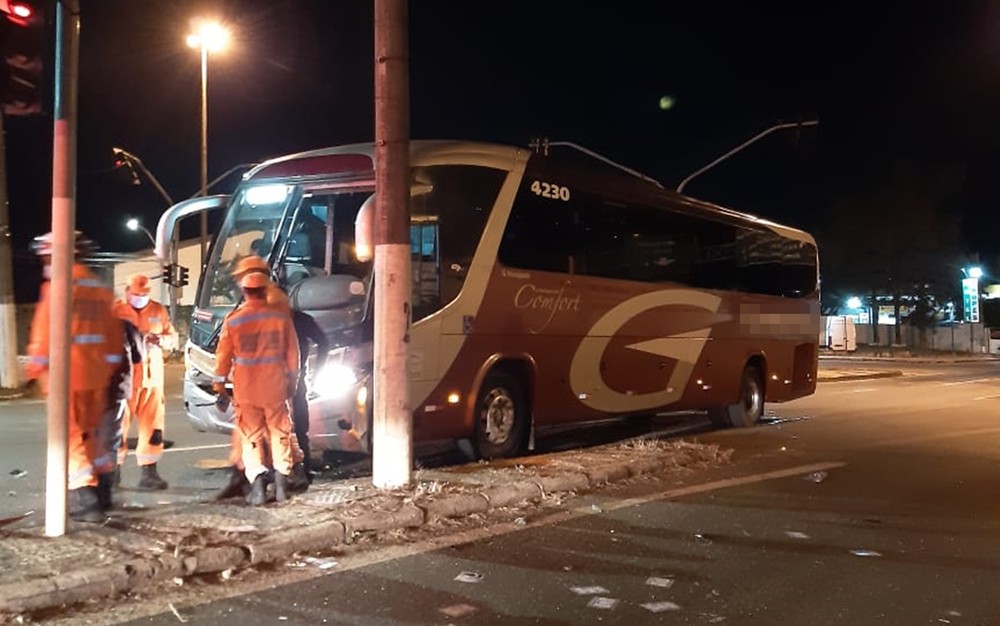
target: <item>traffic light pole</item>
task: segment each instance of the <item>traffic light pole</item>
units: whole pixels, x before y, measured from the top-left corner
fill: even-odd
[[[407,0],[374,0],[375,48],[375,161],[376,191],[375,197],[374,329],[374,405],[372,431],[373,459],[372,482],[376,488],[390,489],[408,485],[411,480],[413,457],[413,433],[408,360],[408,348],[411,307],[411,283],[409,229],[409,142],[407,8]]]

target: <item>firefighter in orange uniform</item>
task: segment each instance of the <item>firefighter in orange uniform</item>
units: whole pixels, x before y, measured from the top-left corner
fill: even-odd
[[[266,261],[257,255],[250,255],[237,262],[232,274],[235,280],[239,281],[249,273],[258,273],[269,278],[265,291],[267,304],[280,310],[292,317],[294,326],[294,314],[286,294],[279,286],[269,279],[270,271]],[[218,501],[242,494],[248,486],[244,473],[242,462],[242,442],[239,429],[234,427],[231,437],[231,447],[229,461],[232,471],[229,482],[215,497]],[[293,414],[293,428],[292,447],[293,465],[290,486],[292,492],[302,492],[307,490],[311,481],[307,457],[299,441],[298,433],[300,429]],[[295,398],[303,394],[304,390],[300,388]],[[302,347],[300,342],[300,360],[305,358],[301,353]],[[308,427],[308,415],[306,415],[306,430]]]
[[[101,430],[112,375],[123,359],[123,338],[120,324],[111,311],[113,295],[86,266],[75,260],[72,270],[72,285],[70,343],[68,477],[69,500],[68,513],[71,518],[80,521],[99,523],[105,519],[98,496],[99,477],[113,472],[114,461],[107,447],[107,436]],[[40,381],[44,391],[48,392],[47,376],[49,363],[50,285],[47,279],[42,285],[31,328],[28,349],[27,378]],[[52,250],[52,241],[50,233],[34,239],[33,248],[42,259],[44,275],[49,278]],[[74,243],[74,253],[77,258],[91,249],[92,243],[77,231]]]
[[[142,363],[134,368],[132,393],[122,425],[123,444],[119,450],[118,466],[123,466],[127,452],[126,441],[132,420],[137,424],[137,438],[136,459],[141,472],[138,488],[145,491],[162,490],[169,486],[158,474],[157,465],[163,453],[165,410],[164,383],[164,351],[172,351],[177,346],[177,335],[172,325],[166,307],[150,298],[150,279],[141,273],[130,277],[125,290],[125,297],[114,303],[114,315],[136,326],[144,339],[145,347],[145,356]]]
[[[298,343],[291,318],[287,311],[267,303],[269,277],[259,272],[244,274],[240,280],[245,300],[244,304],[229,314],[223,323],[216,352],[216,366],[213,389],[219,395],[226,393],[225,382],[231,376],[233,387],[233,403],[236,415],[235,426],[239,430],[242,448],[242,461],[246,478],[251,483],[250,504],[257,507],[265,503],[268,462],[265,451],[270,451],[270,464],[274,469],[276,499],[281,502],[288,498],[288,480],[293,466],[291,423],[287,402],[293,394],[299,367]]]

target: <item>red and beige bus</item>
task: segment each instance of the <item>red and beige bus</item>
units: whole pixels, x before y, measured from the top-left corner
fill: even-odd
[[[702,409],[720,426],[751,426],[761,418],[765,401],[782,403],[815,391],[818,351],[818,256],[814,239],[806,232],[677,194],[638,173],[568,143],[543,150],[456,141],[412,141],[411,150],[412,323],[409,350],[415,443],[450,440],[468,443],[481,459],[522,453],[533,430],[616,417]],[[178,218],[206,209],[224,208],[225,214],[201,276],[186,351],[185,397],[190,421],[201,430],[229,430],[232,417],[215,409],[211,392],[214,340],[222,319],[241,299],[231,269],[249,253],[265,257],[294,308],[312,315],[326,333],[332,348],[322,370],[309,372],[310,438],[315,450],[366,450],[372,401],[373,316],[371,223],[375,185],[372,143],[311,151],[266,161],[248,172],[232,197],[199,198],[173,207],[161,220],[158,236],[162,252]]]

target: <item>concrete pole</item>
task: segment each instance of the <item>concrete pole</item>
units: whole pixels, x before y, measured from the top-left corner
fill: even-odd
[[[45,497],[45,534],[51,538],[65,535],[67,507],[68,430],[70,391],[70,332],[72,297],[72,270],[75,235],[75,209],[77,88],[80,19],[78,1],[63,0],[56,4],[56,43],[55,66],[52,222],[52,272],[50,288],[50,331],[49,394],[47,399],[48,433]]]
[[[206,42],[202,41],[200,49],[201,53],[201,131],[200,180],[200,195],[203,197],[207,195],[208,179],[208,153],[207,122],[208,118],[207,97],[207,83],[208,49]],[[208,229],[207,212],[202,212],[200,216],[200,252],[199,267],[203,267],[207,255]]]
[[[3,115],[0,111],[0,387],[12,389],[19,387],[17,362],[18,344],[16,318],[16,305],[14,297],[11,241],[10,232],[7,177],[6,172],[6,152],[3,123]]]
[[[408,354],[411,296],[409,225],[409,79],[408,75],[407,0],[374,0],[375,80],[375,171],[376,181],[374,291],[374,356],[373,469],[372,480],[375,487],[386,490],[410,484],[413,459],[413,433]]]

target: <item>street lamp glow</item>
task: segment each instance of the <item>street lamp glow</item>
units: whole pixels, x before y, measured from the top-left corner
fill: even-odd
[[[847,307],[852,309],[856,309],[861,308],[862,304],[860,297],[854,296],[847,299]]]
[[[201,81],[201,138],[200,195],[204,197],[207,193],[208,181],[208,60],[209,52],[215,52],[221,50],[227,45],[229,38],[229,33],[222,25],[215,21],[194,21],[195,31],[187,36],[187,45],[200,51]],[[200,216],[200,260],[204,261],[208,249],[207,215],[204,211]]]
[[[135,232],[140,231],[148,238],[155,248],[156,242],[151,232],[143,226],[142,226],[137,218],[131,218],[126,221],[125,226],[130,230]]]
[[[228,45],[229,35],[227,29],[217,22],[202,22],[198,24],[195,32],[189,34],[186,39],[187,45],[193,48],[201,48],[210,52],[215,52],[223,50]]]
[[[983,277],[983,271],[981,267],[977,266],[972,267],[968,268],[968,277],[977,279]]]

